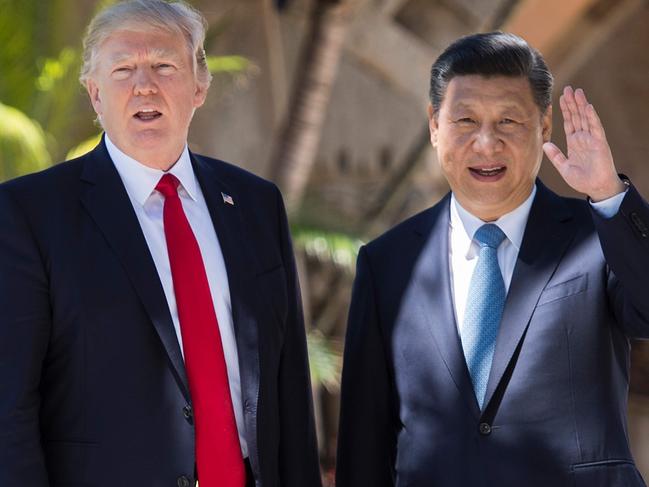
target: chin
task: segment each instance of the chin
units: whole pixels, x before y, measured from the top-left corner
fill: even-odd
[[[478,207],[493,208],[504,204],[508,198],[508,193],[501,191],[497,191],[492,188],[483,188],[478,188],[467,194],[473,205]]]
[[[169,135],[161,131],[152,129],[147,129],[149,130],[138,132],[132,139],[133,143],[140,148],[156,148],[169,143],[170,139]]]

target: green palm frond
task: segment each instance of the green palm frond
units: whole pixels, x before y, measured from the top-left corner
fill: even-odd
[[[65,159],[68,160],[81,156],[89,152],[97,146],[101,140],[102,132],[87,139],[71,149],[67,152]]]
[[[5,180],[51,166],[51,159],[46,146],[46,136],[39,124],[17,109],[0,103],[0,180]]]
[[[329,262],[341,268],[350,273],[354,273],[354,267],[362,241],[355,237],[338,232],[331,232],[326,230],[304,227],[296,225],[291,228],[294,244],[296,248],[304,251],[309,257],[316,258],[321,261]]]
[[[318,330],[312,330],[307,335],[307,343],[309,356],[311,380],[313,384],[321,385],[330,392],[335,392],[339,390],[340,386],[340,379],[342,367],[342,354],[338,343],[327,338]]]
[[[226,56],[207,56],[207,65],[210,73],[227,73],[234,74],[246,72],[248,70],[253,66],[250,60],[242,56],[234,55],[230,55]]]
[[[38,42],[41,38],[39,21],[41,17],[42,5],[34,1],[22,1],[0,0],[0,100],[10,101],[13,106],[24,112],[28,112],[32,106],[35,89],[33,80],[39,70],[33,61],[40,55]]]

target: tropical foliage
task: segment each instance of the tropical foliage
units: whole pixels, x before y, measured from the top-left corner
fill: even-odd
[[[3,70],[0,82],[0,181],[44,168],[55,162],[78,156],[92,149],[100,138],[99,129],[93,122],[94,116],[84,90],[77,80],[81,63],[81,41],[83,24],[75,24],[76,35],[63,36],[63,29],[70,24],[68,16],[75,6],[73,0],[54,0],[49,2],[0,0],[0,62]],[[255,69],[254,64],[244,56],[207,56],[208,67],[212,73],[223,73],[236,79]],[[84,4],[90,5],[89,14],[106,6],[115,0],[89,1]],[[64,41],[66,37],[74,39],[72,46]]]

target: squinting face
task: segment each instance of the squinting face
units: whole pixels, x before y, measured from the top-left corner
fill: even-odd
[[[530,194],[542,160],[542,144],[549,140],[551,131],[551,106],[543,116],[534,101],[529,81],[525,78],[498,76],[463,75],[454,77],[448,84],[440,109],[435,116],[429,105],[429,121],[432,145],[437,149],[438,161],[458,202],[468,211],[485,221],[492,221],[518,207]]]
[[[92,104],[107,134],[120,150],[147,166],[167,169],[178,159],[186,141],[190,122],[195,109],[204,103],[207,88],[197,83],[190,52],[182,34],[153,29],[144,31],[122,30],[113,32],[98,48],[97,62],[86,85]]]

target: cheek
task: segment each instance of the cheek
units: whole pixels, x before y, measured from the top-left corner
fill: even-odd
[[[459,166],[463,165],[466,160],[470,159],[471,141],[471,137],[468,133],[445,138],[443,142],[438,145],[438,156],[442,164],[448,166],[450,170],[459,170]]]
[[[531,173],[534,177],[540,166],[542,148],[540,141],[533,137],[521,137],[514,147],[515,147],[514,157],[517,163],[515,164],[516,170],[521,176],[527,178]]]
[[[116,111],[122,109],[123,106],[127,104],[130,98],[131,90],[122,83],[118,83],[117,85],[104,89],[101,99],[104,110]]]

